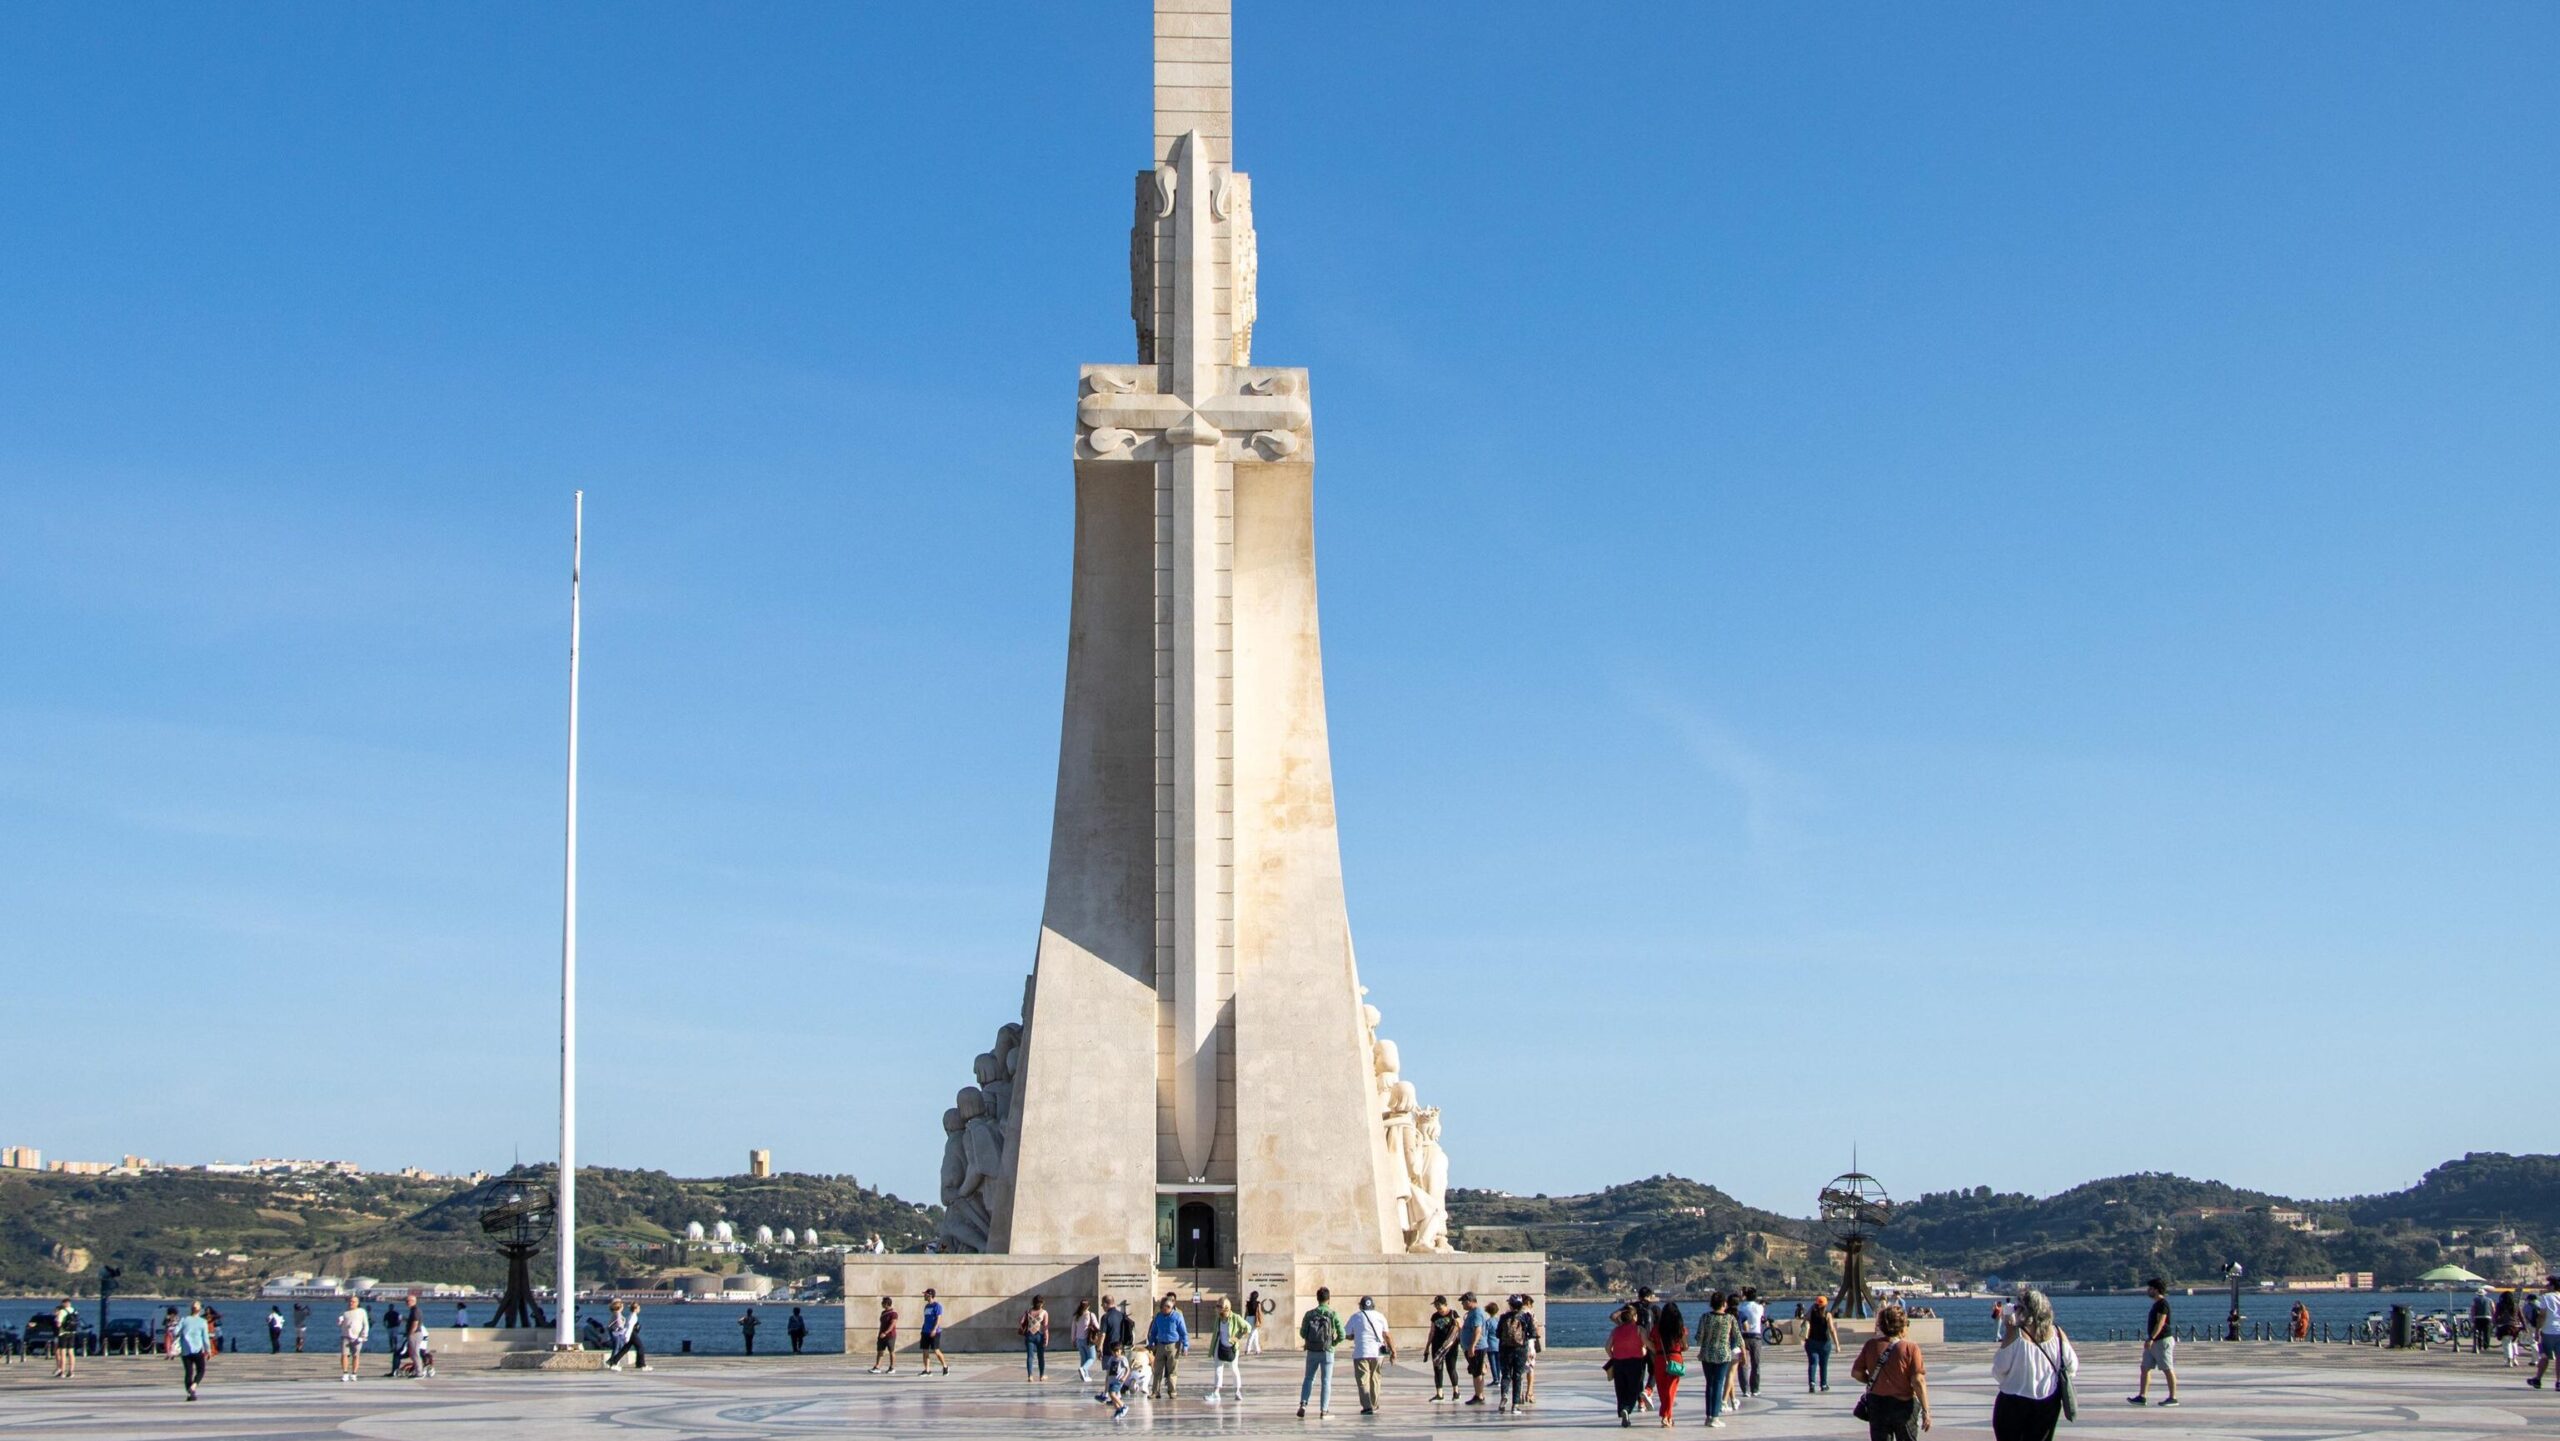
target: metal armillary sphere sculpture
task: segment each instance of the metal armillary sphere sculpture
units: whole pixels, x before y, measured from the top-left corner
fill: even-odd
[[[534,1302],[530,1271],[531,1258],[553,1236],[556,1220],[556,1202],[551,1190],[537,1187],[511,1187],[503,1199],[479,1213],[484,1232],[495,1238],[498,1250],[508,1259],[508,1279],[493,1323],[499,1327],[534,1327],[546,1324]]]
[[[1833,1178],[1819,1193],[1819,1214],[1843,1255],[1841,1287],[1832,1307],[1839,1316],[1863,1318],[1870,1314],[1870,1296],[1864,1275],[1864,1250],[1871,1233],[1891,1223],[1894,1205],[1880,1183],[1865,1173],[1854,1171]]]

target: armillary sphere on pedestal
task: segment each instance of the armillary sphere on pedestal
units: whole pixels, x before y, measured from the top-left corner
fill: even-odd
[[[1843,1256],[1842,1283],[1833,1308],[1837,1315],[1862,1318],[1870,1315],[1871,1301],[1864,1274],[1864,1249],[1872,1233],[1890,1224],[1895,1206],[1880,1183],[1863,1172],[1853,1171],[1834,1178],[1819,1191],[1819,1214]]]
[[[480,1212],[480,1223],[508,1261],[508,1275],[494,1324],[500,1327],[535,1327],[548,1324],[534,1301],[530,1272],[531,1257],[552,1237],[556,1223],[556,1200],[550,1189],[538,1186],[510,1186],[501,1201]]]

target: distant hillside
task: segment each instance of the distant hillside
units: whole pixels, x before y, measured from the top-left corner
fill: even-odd
[[[2211,1283],[2234,1257],[2259,1278],[2371,1271],[2390,1284],[2450,1261],[2497,1278],[2560,1250],[2560,1156],[2477,1153],[2432,1169],[2413,1187],[2388,1194],[2309,1202],[2156,1172],[2104,1178],[2044,1198],[1977,1187],[1925,1195],[1905,1205],[1872,1250],[1871,1273],[1978,1280],[1986,1275],[2097,1287],[2129,1286],[2156,1272],[2181,1283]],[[135,1177],[79,1177],[0,1170],[0,1291],[44,1293],[108,1260],[125,1266],[128,1285],[241,1289],[292,1272],[496,1284],[502,1265],[479,1229],[478,1214],[512,1183],[549,1183],[548,1168],[528,1168],[477,1187],[385,1177],[239,1177],[168,1171]],[[1544,1250],[1556,1294],[1622,1294],[1645,1284],[1679,1295],[1744,1284],[1795,1294],[1834,1283],[1838,1261],[1815,1223],[1743,1205],[1711,1184],[1662,1175],[1585,1195],[1521,1197],[1490,1190],[1455,1190],[1449,1200],[1455,1237],[1468,1250]],[[581,1237],[600,1279],[645,1279],[661,1269],[688,1222],[821,1230],[831,1241],[881,1236],[892,1250],[920,1250],[938,1214],[840,1176],[680,1179],[657,1171],[580,1170]],[[749,1259],[763,1273],[791,1281],[824,1269],[823,1256],[778,1248]]]
[[[124,1266],[126,1286],[141,1290],[160,1283],[243,1289],[288,1273],[369,1274],[389,1280],[497,1285],[504,1267],[479,1227],[478,1214],[513,1182],[550,1183],[548,1167],[524,1169],[478,1186],[374,1176],[213,1176],[190,1172],[157,1172],[128,1177],[82,1177],[0,1170],[0,1290],[41,1293],[105,1261]],[[845,1178],[794,1174],[683,1180],[659,1172],[580,1168],[581,1245],[637,1277],[662,1264],[651,1250],[681,1237],[686,1223],[730,1220],[747,1237],[760,1225],[805,1230],[814,1224],[832,1241],[880,1235],[893,1250],[919,1248],[937,1220],[935,1213]],[[755,1259],[758,1269],[784,1280],[822,1265],[811,1253],[778,1250]]]
[[[2499,1279],[2520,1268],[2540,1269],[2560,1238],[2560,1157],[2490,1154],[2448,1162],[2405,1191],[2338,1201],[2305,1201],[2166,1174],[2142,1173],[2092,1181],[2045,1198],[1978,1188],[1928,1194],[1904,1205],[1871,1247],[1870,1275],[1979,1280],[1988,1275],[2091,1287],[2131,1287],[2155,1273],[2181,1283],[2213,1283],[2228,1260],[2239,1259],[2253,1277],[2321,1276],[2368,1270],[2388,1285],[2450,1261]],[[1560,1294],[1623,1294],[1647,1284],[1675,1294],[1744,1284],[1793,1291],[1835,1283],[1838,1261],[1826,1232],[1812,1222],[1744,1206],[1710,1185],[1668,1175],[1584,1195],[1520,1197],[1492,1191],[1453,1191],[1450,1212],[1461,1245],[1473,1249],[1539,1249],[1550,1254],[1550,1287]]]
[[[1461,1248],[1476,1250],[1539,1250],[1549,1254],[1549,1289],[1559,1295],[1629,1292],[1645,1284],[1670,1292],[1746,1284],[1777,1290],[1817,1283],[1829,1274],[1817,1231],[1808,1222],[1743,1205],[1713,1186],[1674,1176],[1658,1176],[1585,1195],[1520,1197],[1497,1191],[1453,1190],[1449,1198],[1453,1231]]]
[[[2351,1199],[2341,1204],[2360,1224],[2404,1221],[2436,1227],[2480,1227],[2511,1223],[2547,1247],[2560,1239],[2560,1155],[2513,1155],[2493,1153],[2471,1153],[2430,1170],[2416,1186],[2400,1192]]]

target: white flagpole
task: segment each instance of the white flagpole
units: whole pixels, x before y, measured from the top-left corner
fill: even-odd
[[[576,1315],[576,1025],[578,695],[580,626],[579,575],[582,556],[583,490],[573,493],[573,513],[562,977],[559,1183],[557,1191],[557,1281],[555,1293],[555,1349],[568,1350],[577,1348]]]

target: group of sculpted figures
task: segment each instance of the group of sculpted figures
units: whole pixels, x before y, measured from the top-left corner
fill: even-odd
[[[943,1251],[984,1252],[993,1226],[987,1194],[988,1184],[1006,1174],[1005,1124],[1011,1112],[1021,1052],[1022,1025],[1009,1021],[998,1030],[994,1047],[974,1059],[975,1084],[962,1087],[942,1119],[947,1138],[938,1183],[945,1214],[937,1236]]]
[[[1021,1051],[1022,1025],[1010,1022],[999,1028],[993,1048],[974,1059],[975,1084],[962,1087],[943,1118],[946,1140],[939,1181],[944,1214],[937,1240],[944,1251],[974,1253],[986,1250],[993,1225],[987,1187],[1006,1174],[1005,1127],[1013,1105]],[[1440,1110],[1420,1105],[1415,1086],[1401,1077],[1397,1045],[1376,1034],[1381,1012],[1364,1002],[1362,1016],[1378,1091],[1384,1099],[1383,1140],[1401,1188],[1395,1203],[1407,1253],[1451,1252],[1446,1209],[1448,1162],[1440,1143]]]

